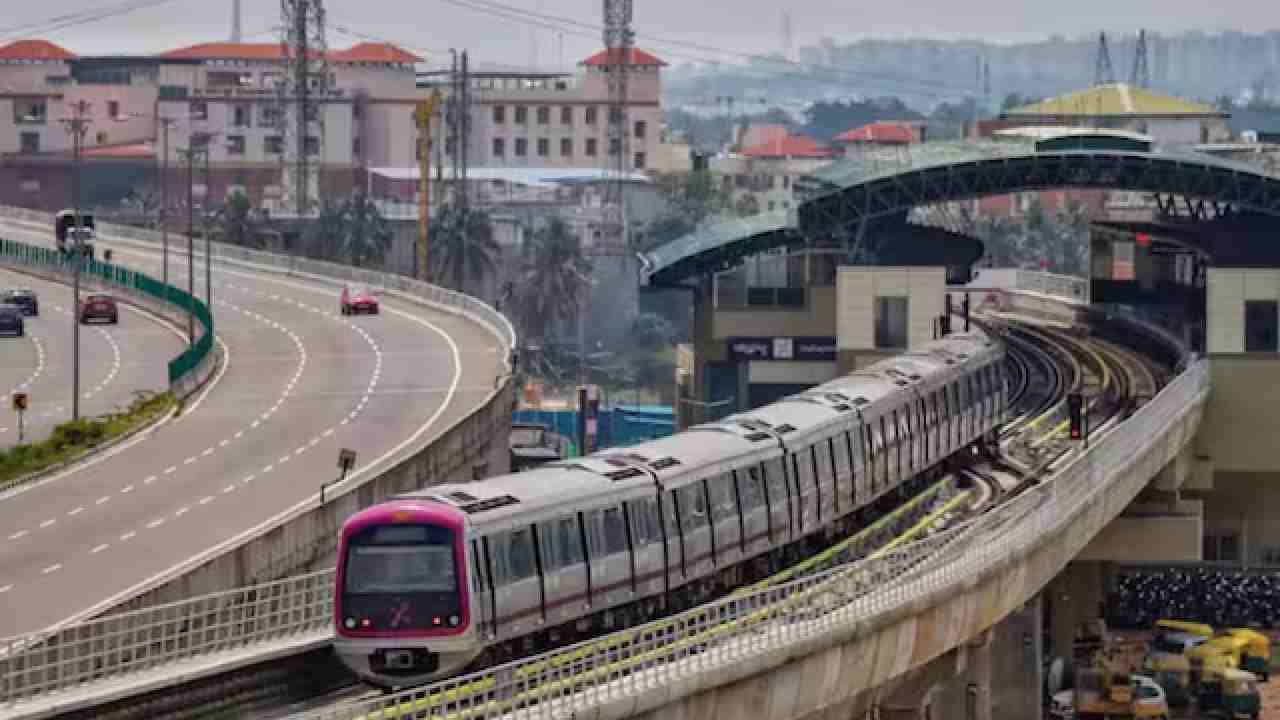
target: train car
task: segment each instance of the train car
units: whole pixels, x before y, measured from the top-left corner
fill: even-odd
[[[340,536],[335,604],[335,648],[343,662],[367,682],[384,687],[411,686],[456,673],[469,666],[499,662],[690,606],[749,577],[759,577],[801,557],[833,536],[847,534],[873,502],[918,477],[939,473],[943,459],[968,446],[992,440],[1005,412],[1004,348],[977,332],[954,335],[757,409],[656,440],[477,482],[434,486],[362,511],[348,520]]]

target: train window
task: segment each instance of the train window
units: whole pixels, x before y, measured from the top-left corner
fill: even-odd
[[[473,539],[470,543],[470,567],[472,591],[477,594],[484,592],[483,587],[483,578],[480,572],[479,559],[479,545],[477,541]]]
[[[509,532],[506,543],[507,559],[506,567],[507,575],[506,579],[511,583],[531,577],[536,573],[536,566],[533,551],[531,531],[526,527]]]
[[[823,439],[813,445],[815,468],[817,476],[820,483],[834,483],[834,478],[831,462],[831,443],[829,439]]]
[[[735,516],[737,512],[733,486],[733,474],[727,474],[708,480],[708,488],[712,509],[713,521],[718,523]]]
[[[706,504],[701,483],[694,483],[676,490],[679,503],[683,529],[687,532],[703,527],[708,523]]]
[[[676,502],[675,491],[670,491],[663,499],[663,520],[668,538],[674,539],[679,537],[680,528],[677,522],[676,511]]]
[[[628,502],[628,506],[631,517],[631,522],[634,541],[637,547],[659,542],[661,538],[661,534],[657,526],[657,518],[654,500],[650,498]]]
[[[603,509],[603,525],[605,545],[605,553],[611,555],[627,551],[626,529],[621,510],[615,507]]]
[[[842,431],[838,435],[831,439],[835,474],[839,479],[847,478],[851,470],[851,462],[849,454],[849,446],[848,433]]]
[[[544,570],[549,572],[582,562],[581,539],[578,530],[578,523],[576,514],[546,521],[541,524],[541,546],[543,557]]]
[[[784,485],[785,481],[780,462],[776,459],[765,462],[765,482],[770,503],[773,509],[777,510],[785,505],[787,501],[787,493]]]

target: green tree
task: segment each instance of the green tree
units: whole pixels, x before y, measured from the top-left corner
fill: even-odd
[[[591,265],[577,236],[561,218],[554,218],[535,231],[524,247],[520,273],[516,289],[519,305],[516,313],[526,334],[530,339],[544,343],[555,322],[573,319],[579,311],[590,285]]]
[[[501,250],[496,241],[490,215],[485,211],[448,204],[441,207],[434,222],[429,247],[435,277],[453,289],[463,293],[468,282],[478,283],[496,270]]]
[[[217,231],[221,236],[222,241],[241,246],[259,249],[266,246],[259,232],[261,223],[254,217],[253,209],[247,196],[242,192],[236,191],[228,197],[220,216]]]
[[[707,170],[695,172],[665,175],[659,178],[658,187],[666,206],[665,211],[647,225],[638,238],[639,249],[648,250],[665,244],[694,231],[702,223],[729,213],[732,208],[732,193],[717,177]]]
[[[757,197],[751,193],[746,193],[739,197],[735,205],[735,212],[740,217],[748,217],[761,213],[761,206]]]
[[[659,315],[652,313],[641,313],[635,320],[632,327],[629,344],[636,348],[647,351],[661,349],[674,343],[675,329],[668,321]]]
[[[336,201],[326,198],[321,203],[317,218],[308,224],[302,234],[303,253],[310,257],[323,260],[340,261],[346,244],[347,224],[347,204],[342,201]]]
[[[381,265],[392,242],[393,232],[388,222],[381,215],[375,204],[362,193],[357,193],[347,201],[345,216],[347,227],[346,247],[345,251],[350,263],[358,267],[364,267]]]

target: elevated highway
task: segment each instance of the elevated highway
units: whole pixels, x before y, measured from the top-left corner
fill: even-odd
[[[0,450],[18,443],[18,424],[6,405],[13,392],[27,392],[30,404],[24,421],[25,443],[46,438],[56,425],[71,419],[72,327],[72,288],[0,268],[0,291],[23,287],[36,291],[40,302],[40,317],[26,317],[26,336],[20,339],[0,338],[0,390],[6,403],[0,421]],[[166,362],[185,346],[185,338],[152,315],[122,305],[118,325],[82,326],[81,414],[90,417],[128,407],[138,391],[162,391],[167,389]]]
[[[466,318],[393,295],[384,296],[382,315],[348,318],[338,315],[339,284],[222,262],[213,263],[214,304],[222,366],[211,382],[177,417],[84,464],[19,489],[0,500],[0,580],[6,612],[0,615],[0,635],[9,636],[96,615],[176,577],[222,552],[317,493],[321,485],[335,480],[338,449],[358,451],[357,474],[366,475],[421,447],[488,399],[505,367],[508,348],[492,331]],[[116,261],[160,276],[156,248],[105,233],[98,251],[111,250]],[[38,218],[0,220],[0,235],[25,242],[51,245],[52,233]],[[185,260],[171,254],[170,282],[186,277]],[[204,264],[198,260],[196,294],[203,296]],[[245,570],[262,578],[270,565]]]

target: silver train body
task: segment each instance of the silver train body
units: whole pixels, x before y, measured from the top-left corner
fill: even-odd
[[[853,529],[858,511],[969,445],[993,438],[1007,410],[1003,347],[980,332],[956,334],[763,407],[664,438],[478,482],[435,486],[396,498],[397,507],[453,513],[462,532],[458,540],[457,599],[466,609],[461,626],[446,637],[410,631],[355,638],[343,630],[367,622],[350,613],[338,587],[335,648],[344,662],[367,681],[381,686],[408,686],[456,673],[484,654],[483,662],[498,662],[564,641],[643,620],[674,608],[687,607],[734,582],[751,563],[798,559],[809,542]],[[392,654],[401,659],[393,672],[382,672]],[[347,558],[345,532],[339,558],[339,575]]]

